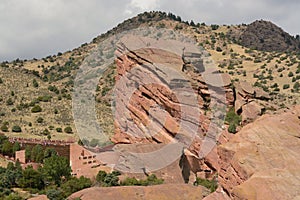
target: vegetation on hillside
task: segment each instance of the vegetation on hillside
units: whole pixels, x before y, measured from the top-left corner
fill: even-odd
[[[46,194],[50,200],[64,199],[72,193],[82,189],[90,187],[92,183],[90,179],[82,177],[79,178],[71,177],[71,169],[68,161],[66,158],[58,156],[54,154],[49,157],[45,159],[43,166],[40,166],[37,170],[30,166],[26,167],[23,171],[19,162],[17,161],[14,165],[11,161],[7,166],[7,168],[0,167],[0,199],[11,199],[11,196],[16,196],[16,199],[24,199],[12,190],[12,188],[21,188],[28,191],[33,194],[36,193],[42,194]]]
[[[24,136],[29,137],[43,137],[65,139],[71,137],[65,133],[76,133],[72,115],[72,108],[71,103],[74,80],[77,71],[84,60],[99,42],[113,34],[144,25],[155,27],[158,29],[167,28],[189,35],[197,40],[199,44],[209,52],[219,69],[223,73],[229,73],[234,81],[245,80],[267,92],[272,96],[271,100],[274,108],[281,108],[283,100],[287,106],[299,103],[299,90],[300,70],[300,56],[298,51],[278,51],[266,52],[244,47],[237,36],[250,31],[245,24],[234,26],[218,25],[214,24],[208,25],[202,22],[184,21],[178,16],[171,13],[159,12],[144,12],[133,18],[126,20],[115,28],[93,39],[92,43],[86,43],[75,49],[40,59],[24,60],[17,59],[11,62],[1,62],[0,67],[0,88],[3,92],[0,96],[0,115],[1,131],[7,133],[19,133],[19,131],[13,132],[13,126],[19,126]],[[113,132],[113,118],[110,105],[111,91],[115,82],[116,69],[115,65],[111,65],[103,74],[95,91],[97,118],[104,132],[110,136]],[[275,26],[269,23],[257,22],[255,26],[271,28]],[[290,38],[293,48],[297,39],[284,34],[284,39]],[[262,32],[260,38],[270,37]],[[278,37],[280,39],[280,29],[276,28]],[[231,130],[235,129],[236,124],[231,124]],[[252,42],[260,44],[262,40]],[[293,50],[286,45],[286,50]],[[9,124],[3,125],[7,120]],[[282,41],[288,45],[288,41]]]
[[[205,187],[209,189],[211,193],[215,191],[216,191],[216,190],[218,186],[217,181],[213,179],[213,180],[204,179],[197,177],[195,183],[194,181],[194,185],[200,185]]]
[[[235,113],[234,107],[232,107],[232,109],[231,107],[227,113],[225,120],[225,121],[228,125],[229,123],[228,132],[232,133],[236,133],[236,129],[240,124],[241,120],[241,116],[239,116],[239,115]]]

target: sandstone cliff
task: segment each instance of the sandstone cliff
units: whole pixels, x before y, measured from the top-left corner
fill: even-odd
[[[213,174],[221,168],[216,163],[218,158],[216,147],[207,150],[208,155],[203,155],[203,147],[206,142],[213,142],[212,147],[221,144],[228,142],[232,135],[226,131],[227,127],[223,126],[221,131],[213,121],[216,119],[224,120],[226,114],[226,110],[216,109],[215,114],[212,111],[215,101],[221,101],[221,94],[223,93],[225,97],[224,103],[226,107],[234,106],[236,113],[241,114],[243,125],[255,121],[265,110],[265,101],[270,98],[268,94],[261,89],[252,86],[246,82],[236,82],[233,86],[230,77],[226,74],[220,74],[221,82],[217,84],[206,81],[206,77],[219,72],[214,71],[210,74],[206,73],[202,73],[206,70],[201,61],[194,62],[193,53],[187,53],[181,56],[160,49],[150,48],[145,48],[134,51],[130,51],[125,45],[121,45],[118,49],[116,62],[117,68],[117,85],[115,91],[116,100],[115,121],[115,133],[111,139],[116,144],[168,144],[178,140],[188,146],[183,153],[189,164],[189,168],[195,175],[198,172],[209,171]],[[192,94],[194,95],[197,101],[194,105],[190,98],[185,97]],[[190,137],[191,130],[197,133],[194,137]],[[129,168],[125,163],[121,163],[122,168]],[[139,152],[143,152],[143,147],[139,146]],[[211,138],[205,141],[204,138]]]

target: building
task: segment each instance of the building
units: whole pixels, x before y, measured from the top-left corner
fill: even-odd
[[[100,170],[109,171],[107,172],[111,171],[111,167],[106,167],[106,164],[102,163],[99,159],[96,158],[96,153],[94,153],[75,143],[70,145],[70,164],[72,171],[72,175],[78,177],[82,176],[93,179],[97,174]]]

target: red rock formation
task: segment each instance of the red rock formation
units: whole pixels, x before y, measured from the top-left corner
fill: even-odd
[[[212,176],[219,168],[217,151],[216,147],[203,159],[199,154],[203,146],[202,141],[210,128],[217,130],[217,127],[211,126],[211,119],[217,116],[211,116],[210,112],[205,114],[208,107],[215,101],[222,101],[222,93],[224,93],[227,105],[233,106],[235,101],[235,96],[234,91],[231,87],[231,80],[229,74],[221,74],[219,77],[223,80],[215,81],[213,74],[217,73],[216,71],[200,74],[199,71],[203,71],[201,64],[198,64],[196,71],[190,61],[172,53],[158,49],[140,49],[134,52],[129,51],[124,45],[118,49],[117,55],[119,55],[116,61],[117,67],[117,85],[115,93],[118,97],[116,101],[117,120],[115,120],[115,133],[111,140],[117,144],[154,143],[152,144],[161,143],[166,144],[171,142],[176,138],[181,135],[185,136],[181,128],[181,121],[187,121],[192,124],[193,130],[198,133],[189,144],[189,148],[185,150],[184,155],[189,163],[189,169],[195,174],[203,170],[211,171]],[[197,105],[193,105],[189,98],[182,100],[175,93],[186,92],[185,85],[190,85],[193,91],[196,95]],[[240,90],[243,95],[243,99],[249,94],[252,98],[255,94],[254,88],[246,84],[241,84]],[[227,142],[231,136],[226,130],[219,136],[218,143]],[[186,115],[182,110],[182,105],[188,110],[195,110],[195,106],[199,108],[199,115]],[[165,68],[179,71],[186,79],[175,78],[179,76],[171,70],[169,71]],[[172,83],[165,86],[164,81]],[[192,53],[188,59],[194,59]],[[185,66],[183,71],[184,62],[189,62]],[[178,84],[182,86],[178,90]],[[171,87],[175,84],[175,89]],[[223,113],[214,113],[221,115]],[[215,99],[211,99],[213,95]]]
[[[254,122],[246,126],[232,138],[229,142],[218,147],[219,161],[220,167],[218,180],[221,185],[228,193],[232,199],[296,199],[300,197],[300,193],[299,189],[300,183],[299,175],[300,157],[300,105],[290,111],[277,115],[265,115],[261,117]]]
[[[172,90],[166,86],[154,83],[148,83],[146,82],[157,81],[157,77],[161,83],[164,83],[164,79],[169,79],[173,77],[163,73],[160,74],[158,67],[152,65],[152,63],[157,62],[175,68],[176,70],[180,69],[183,63],[181,57],[161,50],[153,49],[144,49],[137,52],[131,52],[127,54],[119,56],[116,62],[118,74],[116,80],[125,84],[134,81],[135,84],[141,84],[137,87],[133,87],[134,91],[130,94],[120,85],[117,89],[116,94],[119,97],[117,113],[123,111],[125,116],[123,120],[119,120],[115,121],[116,129],[115,135],[112,137],[112,141],[116,143],[133,143],[137,142],[148,143],[168,143],[180,132],[180,121],[183,118],[181,109],[183,105],[181,104]],[[204,89],[208,90],[199,77],[192,80],[192,86],[197,88],[197,90]],[[137,72],[135,77],[129,77],[125,74],[138,65],[143,65],[143,72]],[[145,127],[149,128],[150,124],[154,119],[160,127],[151,127],[152,133],[147,133],[144,131]],[[198,97],[199,107],[202,108],[205,101],[200,95]],[[187,80],[177,80],[170,80],[176,83],[173,84],[190,84],[183,82]],[[187,100],[186,105],[186,109],[194,109],[190,106],[194,106]],[[206,125],[204,124],[198,130],[204,130]],[[184,88],[178,92],[184,92]],[[201,115],[201,119],[205,119],[205,117]],[[123,110],[118,109],[119,108],[126,108]],[[193,119],[197,124],[197,119]],[[150,80],[143,80],[148,78]]]
[[[202,140],[205,136],[209,128],[213,116],[205,115],[205,111],[209,105],[214,101],[211,98],[212,92],[219,92],[208,88],[221,87],[226,95],[226,104],[231,106],[235,105],[236,112],[242,112],[242,117],[245,124],[255,120],[262,112],[263,108],[257,103],[256,99],[269,99],[268,95],[260,89],[256,88],[245,82],[235,84],[235,91],[230,88],[231,84],[230,77],[226,74],[221,75],[223,81],[220,83],[207,83],[207,77],[204,77],[190,66],[184,70],[184,74],[187,80],[179,79],[170,80],[174,74],[168,74],[161,70],[165,67],[181,71],[183,62],[180,56],[158,49],[141,49],[135,52],[129,52],[122,54],[123,49],[119,49],[119,56],[116,61],[117,65],[117,85],[115,93],[118,97],[116,101],[117,106],[116,108],[117,116],[115,122],[116,131],[111,140],[117,144],[154,143],[152,144],[161,143],[166,144],[171,142],[179,136],[186,136],[185,130],[181,129],[181,120],[187,121],[195,127],[197,134],[191,142],[189,148],[184,153],[189,164],[189,169],[196,174],[200,171],[207,170],[211,170],[213,175],[217,170],[220,174],[220,183],[225,185],[226,191],[230,191],[236,186],[247,180],[250,176],[247,170],[241,167],[238,161],[231,162],[231,158],[236,154],[235,149],[223,149],[222,146],[217,150],[216,146],[205,158],[200,158],[199,153],[203,145]],[[189,99],[181,100],[172,90],[172,84],[184,85],[178,91],[185,93],[185,84],[190,85],[196,94],[199,111],[199,116],[187,116],[182,111],[182,105],[188,110],[195,109]],[[225,126],[224,130],[218,138],[218,143],[221,144],[228,142],[233,135],[228,133]],[[165,79],[172,83],[170,85],[164,84]],[[218,95],[214,96],[218,101]],[[127,89],[131,87],[131,91]],[[172,70],[168,73],[173,73]]]

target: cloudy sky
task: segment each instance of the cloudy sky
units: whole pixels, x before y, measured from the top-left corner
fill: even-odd
[[[189,0],[0,0],[0,61],[11,60],[18,58],[27,59],[34,58],[39,58],[72,49],[79,46],[83,43],[88,42],[101,33],[105,32],[119,23],[141,12],[153,10],[160,10],[173,13],[181,16],[183,20],[193,20],[196,22],[204,22],[208,24],[234,24],[249,23],[257,19],[264,19],[272,21],[294,36],[300,33],[300,4],[299,0]]]

